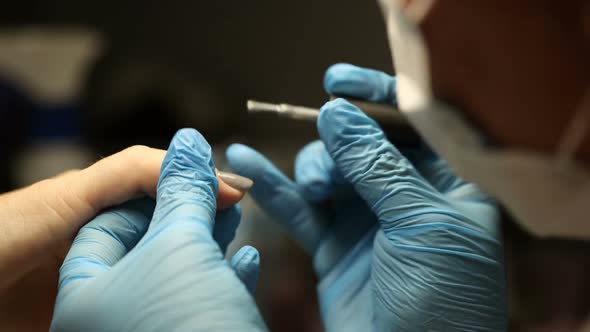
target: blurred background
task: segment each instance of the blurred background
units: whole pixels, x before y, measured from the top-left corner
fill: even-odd
[[[320,107],[328,98],[322,87],[323,73],[330,65],[339,62],[349,62],[391,72],[392,67],[383,24],[376,1],[329,0],[277,1],[145,1],[141,2],[56,0],[50,2],[24,0],[4,4],[0,16],[0,157],[0,191],[4,192],[59,173],[67,169],[84,167],[101,158],[135,144],[165,148],[176,130],[185,127],[194,127],[203,133],[214,147],[218,168],[225,169],[224,151],[228,144],[235,142],[246,143],[262,151],[289,175],[296,151],[317,137],[314,125],[260,115],[247,115],[244,104],[248,98]],[[532,240],[507,219],[505,224],[512,330],[517,331],[567,331],[588,312],[590,288],[590,248],[588,243]],[[262,269],[257,298],[271,331],[322,331],[315,293],[315,281],[310,259],[247,198],[243,203],[244,218],[232,249],[246,243],[259,247],[262,255]]]

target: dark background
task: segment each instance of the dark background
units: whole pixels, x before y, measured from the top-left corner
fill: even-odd
[[[250,144],[264,152],[289,173],[295,152],[306,143],[316,138],[315,125],[266,116],[247,116],[244,103],[249,98],[319,107],[328,97],[322,87],[323,74],[330,65],[339,62],[349,62],[391,72],[391,62],[383,24],[376,1],[331,0],[275,1],[88,1],[60,0],[56,1],[3,1],[0,13],[0,29],[24,28],[33,25],[39,27],[78,27],[94,29],[102,35],[105,47],[97,61],[89,68],[73,118],[78,129],[75,139],[89,149],[96,158],[113,153],[133,144],[142,144],[165,148],[175,131],[183,127],[194,127],[201,131],[218,151],[219,165],[223,165],[223,149],[229,143],[237,141]],[[560,331],[559,322],[577,319],[587,313],[588,276],[590,272],[588,243],[542,240],[530,238],[507,220],[506,224],[511,310],[515,331]],[[262,252],[262,270],[257,299],[272,331],[321,331],[315,294],[315,279],[309,259],[246,199],[240,242],[255,244]],[[24,92],[0,86],[0,154],[3,162],[0,166],[0,192],[15,188],[18,169],[11,166],[14,157],[43,138],[32,135],[32,123],[36,122],[36,106]],[[528,322],[535,326],[546,325],[546,329],[530,329]]]
[[[164,146],[177,128],[185,126],[198,127],[212,142],[236,135],[270,138],[308,138],[314,136],[313,126],[267,117],[247,117],[243,106],[247,98],[320,106],[327,98],[322,88],[323,73],[328,66],[337,62],[348,62],[385,69],[391,68],[384,28],[376,2],[346,1],[166,1],[128,2],[116,1],[62,1],[21,1],[4,6],[0,18],[4,25],[17,26],[38,23],[54,26],[72,25],[95,28],[103,33],[107,48],[88,79],[85,100],[87,134],[92,141],[106,151],[113,152],[132,143],[138,143]],[[143,109],[141,118],[131,115]]]

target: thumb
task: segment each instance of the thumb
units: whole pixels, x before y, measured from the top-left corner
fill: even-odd
[[[163,163],[157,190],[157,203],[152,222],[149,228],[157,228],[161,226],[168,226],[178,223],[184,223],[196,226],[200,231],[202,226],[211,234],[213,230],[217,206],[216,201],[218,186],[212,154],[211,147],[200,133],[193,129],[181,129],[173,138]]]
[[[323,107],[318,120],[318,130],[327,150],[341,174],[355,189],[358,193],[370,206],[384,227],[389,227],[398,220],[431,210],[434,204],[446,204],[444,198],[426,181],[406,158],[386,138],[384,134],[375,121],[366,116],[360,109],[342,99],[339,99],[328,103]]]
[[[244,284],[251,294],[254,295],[260,270],[260,256],[258,251],[256,248],[249,246],[244,246],[230,259],[230,264],[238,277]]]

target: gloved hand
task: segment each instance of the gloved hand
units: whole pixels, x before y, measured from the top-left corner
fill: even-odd
[[[296,161],[296,182],[291,181],[260,154],[245,146],[234,145],[226,152],[230,164],[236,172],[252,178],[256,182],[251,192],[259,205],[287,227],[291,234],[314,259],[314,266],[320,281],[318,286],[321,314],[328,331],[499,331],[506,330],[505,280],[497,210],[492,201],[475,186],[454,176],[444,161],[425,148],[401,152],[388,140],[377,124],[349,102],[339,99],[323,106],[317,125],[322,142],[314,142],[303,149]],[[394,102],[394,79],[382,73],[346,65],[336,65],[328,71],[325,82],[328,93],[376,101]]]
[[[229,263],[224,260],[223,253],[234,232],[240,217],[239,209],[234,208],[216,214],[217,183],[210,147],[201,135],[193,130],[181,130],[174,138],[164,160],[158,185],[156,205],[147,199],[132,202],[103,213],[80,230],[60,271],[59,290],[51,331],[262,331],[266,328],[250,293],[253,289],[258,271],[258,252],[249,246],[241,249]]]

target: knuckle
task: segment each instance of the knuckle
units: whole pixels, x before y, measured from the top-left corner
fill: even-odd
[[[123,154],[128,158],[132,160],[141,160],[145,155],[150,153],[152,149],[152,148],[142,145],[136,145],[129,147],[122,151]]]
[[[80,171],[80,169],[70,169],[72,170],[67,170],[61,173],[60,173],[53,178],[63,178],[78,174]]]
[[[124,150],[120,153],[127,168],[134,170],[143,170],[146,165],[146,159],[147,155],[151,153],[153,150],[152,148],[142,145],[134,145]]]

